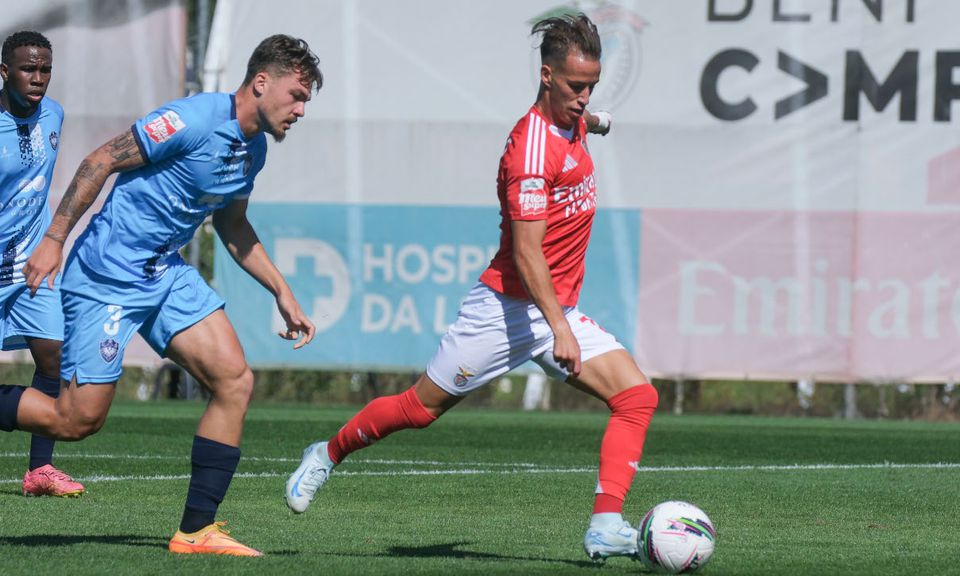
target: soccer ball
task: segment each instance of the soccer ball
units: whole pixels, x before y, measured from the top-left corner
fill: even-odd
[[[694,505],[683,501],[666,501],[655,506],[644,516],[639,526],[639,546],[641,559],[645,565],[653,569],[673,573],[692,572],[704,566],[713,554],[715,546],[716,532],[710,519],[701,509]]]

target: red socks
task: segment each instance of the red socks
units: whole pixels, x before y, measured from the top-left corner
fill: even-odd
[[[639,463],[648,426],[658,403],[658,395],[656,390],[650,383],[632,387],[613,396],[607,403],[611,410],[611,416],[601,444],[599,471],[593,513],[622,513],[623,505]]]
[[[658,402],[658,394],[652,385],[645,384],[632,387],[612,397],[607,403],[612,413],[601,445],[598,481],[593,513],[622,513],[623,503],[630,487],[640,459],[647,429]],[[402,394],[377,398],[368,404],[340,429],[329,441],[328,453],[334,464],[339,464],[349,454],[402,429],[426,427],[436,419],[423,405],[412,387]]]
[[[328,443],[328,455],[335,464],[339,464],[346,456],[379,440],[398,430],[413,428],[424,428],[437,419],[424,406],[412,387],[400,394],[376,398],[368,404],[341,428],[337,434]]]

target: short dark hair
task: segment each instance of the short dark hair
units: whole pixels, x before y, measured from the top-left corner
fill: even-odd
[[[545,63],[550,62],[560,62],[566,59],[572,47],[579,50],[585,57],[596,60],[600,60],[601,54],[601,42],[597,28],[585,14],[577,12],[546,18],[535,23],[531,31],[531,35],[542,34],[542,41],[540,47],[541,61]]]
[[[302,82],[315,87],[315,91],[319,91],[323,83],[323,77],[319,67],[319,59],[310,49],[304,40],[281,34],[267,37],[258,45],[249,59],[243,85],[248,85],[258,73],[265,71],[281,75],[295,72],[299,72]]]
[[[10,65],[15,49],[24,46],[31,46],[45,48],[52,51],[52,46],[49,40],[41,33],[34,31],[19,31],[12,34],[5,39],[2,45],[2,53],[0,53],[0,61]]]

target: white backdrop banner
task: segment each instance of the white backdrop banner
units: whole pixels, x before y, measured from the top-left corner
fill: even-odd
[[[960,137],[954,125],[960,99],[960,46],[953,23],[960,21],[960,3],[910,0],[655,0],[572,2],[553,0],[286,1],[219,0],[220,48],[207,63],[226,90],[237,87],[254,44],[271,33],[284,32],[305,38],[320,56],[327,83],[282,145],[273,146],[250,208],[269,250],[285,262],[294,286],[323,328],[318,345],[295,355],[270,339],[270,302],[220,253],[216,279],[229,302],[244,302],[240,334],[255,364],[418,366],[428,359],[457,303],[483,267],[464,255],[497,245],[495,171],[506,134],[535,98],[539,58],[528,30],[539,17],[581,9],[598,24],[604,45],[602,78],[590,107],[614,112],[614,132],[590,143],[596,163],[601,217],[589,256],[583,307],[628,345],[649,374],[687,377],[826,378],[840,380],[955,380],[960,370],[960,276],[954,261],[960,247]]]
[[[65,117],[57,163],[50,191],[50,203],[55,208],[81,160],[97,147],[130,127],[136,119],[166,101],[183,96],[186,43],[186,13],[183,0],[119,0],[90,2],[85,0],[33,0],[29,2],[4,2],[0,41],[18,30],[35,30],[47,35],[53,47],[53,72],[47,95],[63,105]],[[138,335],[126,352],[125,364],[150,365],[159,362],[159,358]],[[0,352],[0,361],[30,361],[27,352],[8,353]],[[90,213],[96,212],[112,186],[111,180]],[[89,214],[76,227],[73,237],[85,227]]]

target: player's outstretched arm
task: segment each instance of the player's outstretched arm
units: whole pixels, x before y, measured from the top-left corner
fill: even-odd
[[[316,331],[315,325],[302,310],[287,283],[268,255],[246,215],[248,201],[244,199],[234,201],[213,213],[213,223],[218,235],[231,255],[241,268],[274,295],[278,309],[286,324],[287,330],[277,335],[288,340],[299,340],[294,345],[294,349],[299,349],[312,341]]]
[[[131,131],[127,131],[111,140],[88,155],[81,163],[61,201],[45,235],[25,265],[23,272],[31,292],[35,293],[46,278],[51,289],[61,265],[63,244],[79,219],[93,203],[101,191],[108,176],[113,173],[130,170],[144,165],[145,161]]]
[[[584,111],[584,117],[588,131],[592,133],[604,136],[609,133],[612,123],[612,116],[609,112],[603,111],[599,111],[595,113],[591,113],[590,111]]]
[[[543,253],[542,245],[547,225],[547,220],[523,221],[514,220],[510,223],[513,239],[513,256],[520,277],[528,294],[543,314],[554,335],[554,359],[574,376],[579,375],[581,367],[581,355],[579,346],[556,295],[549,268]]]

